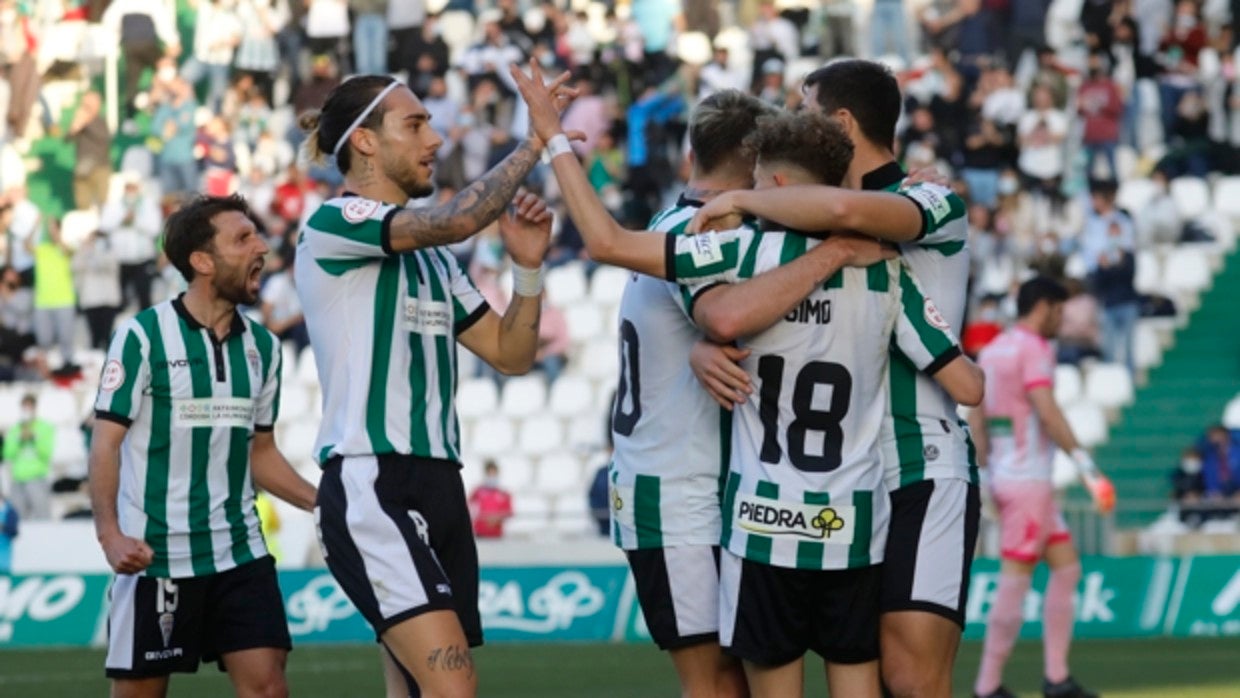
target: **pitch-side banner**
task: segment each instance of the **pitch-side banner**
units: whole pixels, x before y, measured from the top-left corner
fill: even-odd
[[[1077,637],[1113,638],[1163,636],[1240,636],[1240,556],[1206,556],[1178,558],[1086,558],[1077,597]],[[637,603],[632,580],[625,566],[568,566],[492,567],[482,570],[479,604],[487,639],[492,642],[551,641],[646,641],[649,637]],[[50,575],[0,576],[0,646],[99,645],[106,640],[107,575],[60,574]],[[374,635],[326,570],[280,571],[290,629],[295,643],[373,642]],[[981,638],[998,579],[998,561],[980,559],[974,564],[967,615],[966,637]],[[1042,594],[1047,571],[1040,569],[1025,603],[1024,637],[1040,636]]]

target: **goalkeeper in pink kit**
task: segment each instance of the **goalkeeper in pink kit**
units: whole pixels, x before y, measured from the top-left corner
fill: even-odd
[[[986,374],[986,393],[983,407],[970,414],[970,422],[980,455],[989,472],[991,491],[1001,519],[1001,571],[987,626],[982,660],[974,688],[976,697],[1005,698],[1015,695],[1002,686],[1002,670],[1021,627],[1023,602],[1036,564],[1044,558],[1051,569],[1043,604],[1044,677],[1043,694],[1048,697],[1094,698],[1095,694],[1084,689],[1069,674],[1067,657],[1074,624],[1073,596],[1081,576],[1080,560],[1053,493],[1052,472],[1056,445],[1070,454],[1100,510],[1107,512],[1114,507],[1114,490],[1075,438],[1052,394],[1056,355],[1049,341],[1058,331],[1067,292],[1058,282],[1041,276],[1025,282],[1017,292],[1018,321],[981,351],[978,362]]]

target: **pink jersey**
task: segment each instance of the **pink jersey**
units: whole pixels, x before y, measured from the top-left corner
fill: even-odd
[[[993,480],[1051,480],[1055,447],[1045,432],[1028,396],[1028,391],[1041,387],[1053,388],[1053,379],[1056,362],[1054,350],[1046,339],[1017,324],[1004,332],[980,352],[978,363],[985,372],[986,384],[984,407],[987,416],[990,451],[988,465]]]

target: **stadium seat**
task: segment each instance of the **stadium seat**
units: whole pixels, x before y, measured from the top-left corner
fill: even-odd
[[[1226,216],[1235,223],[1240,223],[1240,176],[1226,176],[1218,179],[1214,184],[1212,200],[1215,211]]]
[[[593,535],[594,530],[594,523],[588,513],[564,513],[556,512],[551,521],[551,530],[562,536],[574,538]]]
[[[548,270],[545,277],[545,286],[547,301],[553,305],[566,311],[587,295],[587,283],[582,262],[574,261]]]
[[[589,293],[591,299],[597,304],[604,307],[613,307],[618,305],[623,294],[625,288],[632,273],[621,268],[609,266],[603,266],[596,270],[591,279]]]
[[[1146,249],[1137,251],[1134,262],[1135,266],[1134,286],[1139,293],[1154,293],[1162,291],[1162,267],[1156,252]]]
[[[534,476],[534,461],[526,456],[514,453],[507,453],[493,459],[499,469],[499,475],[501,486],[507,490],[516,492],[529,490]],[[481,475],[482,465],[478,465],[478,470]]]
[[[1152,325],[1139,321],[1135,327],[1133,344],[1134,348],[1134,364],[1139,369],[1148,369],[1160,363],[1163,349],[1158,332]]]
[[[545,379],[539,374],[509,378],[505,383],[502,392],[500,407],[503,414],[514,419],[520,419],[537,414],[543,410],[547,399],[547,389]]]
[[[1163,291],[1177,295],[1194,294],[1205,289],[1212,283],[1212,275],[1207,257],[1204,252],[1198,249],[1181,247],[1174,250],[1166,260],[1163,272]]]
[[[37,416],[59,426],[76,428],[81,425],[82,415],[79,411],[79,401],[71,389],[53,387],[50,383],[37,392]]]
[[[540,460],[535,474],[534,483],[535,490],[552,496],[573,492],[579,493],[584,499],[585,488],[581,460],[570,453],[556,453],[546,456]]]
[[[1139,154],[1132,147],[1125,145],[1119,145],[1116,149],[1116,167],[1117,171],[1115,174],[1118,181],[1126,181],[1136,176],[1140,158]]]
[[[87,452],[85,439],[82,431],[78,428],[63,427],[55,430],[52,458],[56,473],[62,476],[85,477],[87,473]]]
[[[1154,197],[1157,187],[1149,178],[1135,178],[1122,182],[1117,193],[1116,203],[1119,207],[1127,210],[1135,215]]]
[[[594,395],[592,386],[587,379],[577,376],[562,376],[551,386],[548,407],[553,415],[564,418],[570,418],[589,411],[593,408]]]
[[[1081,445],[1086,448],[1090,448],[1104,442],[1107,438],[1108,428],[1105,414],[1099,406],[1086,402],[1080,402],[1064,410],[1065,419],[1072,426],[1074,434]]]
[[[1083,256],[1079,253],[1073,253],[1065,259],[1064,273],[1067,278],[1080,280],[1084,280],[1088,273],[1087,267]]]
[[[1079,474],[1076,466],[1068,454],[1057,448],[1053,459],[1052,476],[1052,482],[1055,489],[1064,489],[1079,482]]]
[[[597,448],[605,445],[607,438],[606,430],[609,417],[606,410],[590,410],[570,420],[568,424],[568,444],[575,448]]]
[[[615,343],[609,340],[604,339],[592,341],[579,352],[579,363],[581,372],[597,384],[607,383],[613,386],[607,390],[613,389],[619,372],[617,351]]]
[[[494,414],[498,407],[498,391],[494,381],[489,378],[473,378],[463,380],[457,390],[455,405],[458,416],[464,419],[476,419]]]
[[[498,415],[492,415],[478,420],[474,425],[471,432],[471,452],[480,457],[496,457],[506,454],[513,448],[516,438],[516,433],[512,423],[508,418]]]
[[[450,63],[455,66],[460,58],[460,54],[467,48],[474,39],[474,17],[470,12],[459,10],[446,11],[440,16],[439,27],[441,36],[450,49]]]
[[[286,385],[294,378],[297,366],[297,353],[296,346],[291,342],[284,342],[281,346],[281,376],[283,384]]]
[[[485,363],[474,354],[463,346],[458,344],[456,358],[456,370],[458,376],[475,376],[477,372],[479,365]]]
[[[1096,365],[1088,371],[1085,381],[1085,394],[1089,402],[1104,409],[1115,409],[1130,403],[1134,393],[1131,375],[1124,365],[1103,363]]]
[[[588,302],[579,302],[565,309],[564,313],[570,339],[576,343],[585,343],[605,336],[603,316],[598,306]]]
[[[545,456],[563,448],[564,440],[564,432],[563,425],[560,419],[549,415],[542,415],[525,420],[521,423],[518,440],[518,448],[520,453],[534,457]]]
[[[552,513],[551,500],[542,492],[526,490],[526,491],[513,491],[513,507],[514,517],[527,517],[540,518],[545,526]]]
[[[1076,366],[1064,364],[1056,366],[1054,377],[1054,395],[1056,402],[1061,408],[1075,403],[1080,399],[1082,392],[1082,380],[1080,371]]]
[[[283,383],[281,387],[279,405],[279,420],[298,421],[309,415],[312,400],[309,391],[303,386],[296,382]]]
[[[1170,193],[1182,217],[1186,220],[1210,209],[1210,190],[1204,179],[1197,177],[1185,176],[1173,179],[1170,183]]]
[[[1224,411],[1222,419],[1222,424],[1229,429],[1240,429],[1240,396],[1237,396],[1228,403]]]

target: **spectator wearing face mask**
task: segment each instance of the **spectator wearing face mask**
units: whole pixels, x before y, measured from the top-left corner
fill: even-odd
[[[1174,499],[1180,504],[1194,504],[1199,501],[1204,494],[1205,488],[1202,473],[1202,460],[1200,452],[1195,448],[1185,448],[1182,453],[1179,465],[1170,474]]]
[[[10,466],[13,485],[13,501],[21,518],[28,520],[45,520],[50,518],[51,459],[56,428],[50,423],[36,416],[37,399],[32,393],[22,397],[19,422],[5,435],[3,450],[4,461]]]
[[[511,495],[500,486],[498,465],[493,461],[487,461],[484,467],[484,480],[470,495],[468,500],[475,536],[479,538],[502,538],[504,521],[513,516]]]

